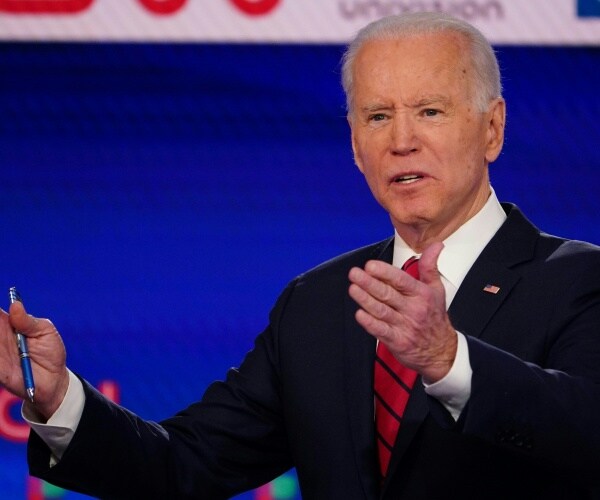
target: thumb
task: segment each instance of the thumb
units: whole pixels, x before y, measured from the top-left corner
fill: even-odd
[[[439,256],[444,247],[443,242],[434,242],[424,250],[419,261],[419,271],[420,281],[428,285],[432,285],[436,286],[441,284],[440,274],[437,265]]]
[[[9,321],[14,330],[27,336],[31,336],[36,330],[36,320],[26,312],[24,305],[20,302],[11,303],[9,310]]]

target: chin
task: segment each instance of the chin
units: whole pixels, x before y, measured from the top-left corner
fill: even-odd
[[[430,218],[423,214],[418,214],[414,213],[408,214],[405,213],[397,217],[392,214],[390,215],[392,222],[395,227],[402,226],[409,226],[413,227],[418,226],[429,223]]]
[[[402,204],[396,204],[393,206],[385,207],[393,221],[403,224],[409,225],[425,223],[432,220],[433,214],[431,203],[422,203],[408,204],[404,203]]]

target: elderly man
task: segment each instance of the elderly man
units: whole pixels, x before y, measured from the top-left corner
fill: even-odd
[[[295,465],[305,499],[465,499],[600,498],[599,482],[594,471],[600,452],[600,249],[540,233],[513,204],[500,205],[489,183],[488,168],[502,149],[505,115],[497,61],[489,44],[474,27],[442,14],[431,13],[385,18],[362,29],[344,57],[343,77],[355,160],[377,201],[389,212],[396,236],[338,257],[292,280],[275,305],[269,324],[239,368],[209,387],[202,400],[160,424],[150,423],[113,404],[67,370],[60,337],[50,322],[29,317],[19,303],[1,315],[0,380],[10,391],[24,396],[12,334],[15,328],[28,336],[37,388],[35,405],[25,403],[23,412],[34,428],[28,448],[31,473],[70,489],[108,498],[223,498],[259,485]]]

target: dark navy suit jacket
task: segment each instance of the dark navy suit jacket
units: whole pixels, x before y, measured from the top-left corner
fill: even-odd
[[[473,373],[471,397],[458,422],[454,422],[444,408],[416,383],[394,449],[387,482],[381,485],[378,477],[373,418],[373,365],[376,341],[354,321],[355,303],[348,297],[348,270],[371,259],[392,260],[393,239],[345,254],[298,277],[283,292],[270,315],[270,323],[238,369],[229,371],[226,381],[211,384],[201,401],[160,424],[145,421],[105,399],[85,382],[86,404],[78,430],[59,464],[48,469],[49,451],[35,433],[31,435],[28,452],[31,472],[53,483],[104,498],[223,498],[265,482],[295,465],[304,499],[571,499],[600,498],[597,464],[600,460],[600,249],[589,244],[556,238],[539,232],[514,206],[505,205],[508,218],[468,272],[448,312],[455,328],[467,336]],[[488,283],[500,287],[497,295],[482,290]]]

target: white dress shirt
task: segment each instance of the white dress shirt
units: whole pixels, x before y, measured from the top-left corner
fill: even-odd
[[[444,241],[444,247],[438,259],[438,268],[446,294],[446,309],[449,308],[464,278],[482,251],[506,219],[506,215],[492,189],[491,194],[483,208]],[[440,401],[451,414],[455,421],[459,417],[470,396],[472,371],[469,358],[468,347],[465,337],[457,331],[457,351],[453,365],[447,375],[442,379],[433,384],[424,384],[426,393]],[[393,265],[400,268],[406,260],[413,256],[419,256],[404,241],[396,232],[394,246]]]
[[[490,197],[482,209],[448,238],[444,242],[444,247],[438,261],[438,267],[446,294],[446,307],[449,307],[463,279],[481,252],[505,220],[506,216],[492,188]],[[30,406],[25,403],[22,408],[22,416],[48,446],[52,452],[51,465],[55,464],[62,456],[77,429],[85,403],[85,395],[81,381],[69,370],[70,382],[63,402],[51,418],[45,424]],[[456,420],[470,397],[471,379],[472,372],[469,359],[468,347],[465,337],[457,331],[458,341],[456,357],[452,368],[444,378],[433,384],[425,385],[425,391],[440,401],[449,411]],[[400,267],[410,257],[416,255],[396,232],[394,246],[393,265]]]

